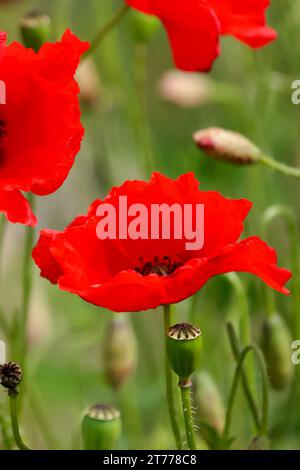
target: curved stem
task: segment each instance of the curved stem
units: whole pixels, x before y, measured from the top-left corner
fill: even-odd
[[[14,391],[15,392],[9,392],[10,404],[10,409],[11,423],[14,437],[17,447],[21,450],[31,450],[30,448],[25,445],[21,437],[19,429],[18,416],[18,392]]]
[[[190,391],[190,386],[184,386],[180,385],[181,393],[182,406],[185,425],[187,439],[189,450],[197,450],[196,440],[193,422],[191,402]]]
[[[127,5],[122,6],[119,10],[117,10],[115,14],[103,27],[98,33],[94,39],[91,43],[91,45],[89,49],[86,53],[84,57],[86,57],[92,54],[98,47],[102,42],[103,40],[109,33],[121,20],[129,10],[131,8]]]
[[[248,402],[249,407],[252,414],[254,423],[258,432],[260,428],[260,420],[259,411],[254,398],[253,397],[251,388],[250,388],[247,375],[242,371],[241,379],[244,392],[246,398]],[[235,331],[233,325],[230,323],[227,324],[227,329],[229,340],[231,347],[232,351],[236,361],[238,361],[241,353],[242,349]]]
[[[239,277],[236,273],[231,273],[224,276],[230,283],[234,290],[238,302],[240,315],[239,317],[240,337],[242,346],[244,346],[251,343],[252,339],[250,323],[250,313],[248,300],[246,290],[242,282]],[[252,358],[247,363],[245,367],[247,373],[247,377],[250,383],[253,394],[255,391],[255,379],[254,364]]]
[[[288,176],[297,177],[295,178],[300,178],[300,169],[292,167],[288,165],[279,162],[270,157],[265,155],[261,155],[260,160],[260,162],[279,172]]]
[[[223,439],[229,439],[230,435],[230,428],[232,419],[233,409],[238,388],[239,383],[242,375],[243,367],[244,362],[249,352],[253,351],[258,359],[260,365],[262,376],[262,415],[260,429],[260,435],[267,435],[268,431],[269,400],[268,389],[267,371],[265,362],[262,354],[258,347],[254,345],[249,345],[243,349],[240,355],[237,365],[231,390],[227,409],[225,425],[223,435]]]
[[[294,322],[293,326],[294,330],[294,334],[296,338],[300,338],[300,272],[299,261],[300,253],[298,239],[298,228],[296,216],[292,209],[286,206],[278,204],[279,205],[274,205],[268,208],[263,215],[262,220],[263,235],[267,238],[268,229],[273,220],[277,217],[283,217],[286,223],[290,241],[291,270],[293,273],[292,284],[293,282],[293,314]],[[275,311],[275,305],[274,292],[268,289],[273,295],[274,309]]]
[[[171,325],[171,306],[167,304],[164,308],[164,326],[165,348],[165,363],[166,385],[166,389],[168,405],[169,415],[174,436],[176,443],[177,448],[181,450],[183,449],[181,438],[180,427],[179,425],[178,414],[175,402],[174,391],[174,386],[172,372],[168,359],[167,354],[167,336],[166,332]]]

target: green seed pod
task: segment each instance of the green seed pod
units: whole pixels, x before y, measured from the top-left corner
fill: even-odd
[[[20,366],[16,363],[11,362],[4,364],[0,365],[0,383],[2,386],[10,391],[15,391],[19,385],[22,379],[22,370]]]
[[[157,30],[159,26],[159,21],[156,17],[140,13],[137,11],[133,11],[131,16],[132,20],[132,30],[134,38],[137,42],[146,43],[153,37]]]
[[[103,352],[103,357],[105,372],[107,380],[112,387],[118,390],[134,372],[136,367],[137,357],[137,351],[135,335],[128,319],[124,316],[120,317],[115,317],[109,322],[107,331],[105,337]]]
[[[120,411],[112,406],[103,404],[98,404],[90,408],[85,415],[82,422],[82,435],[84,447],[85,450],[115,450],[121,433],[121,424]]]
[[[20,29],[22,37],[24,44],[27,48],[32,48],[36,52],[38,52],[42,45],[46,42],[50,40],[51,32],[51,21],[49,16],[45,14],[38,12],[32,12],[23,17],[20,23]]]
[[[199,422],[205,422],[215,429],[221,434],[224,428],[225,422],[225,406],[222,397],[214,380],[208,372],[201,371],[196,373],[193,380],[193,385],[194,393],[193,398],[197,416]]]
[[[267,436],[258,436],[253,439],[248,448],[248,450],[270,450],[270,444],[269,440]]]
[[[247,165],[257,163],[259,162],[262,156],[262,151],[248,139],[242,135],[236,132],[225,130],[221,128],[209,128],[207,129],[201,130],[195,133],[193,137],[195,143],[205,154],[216,159],[221,160],[240,165]]]
[[[262,342],[262,349],[266,360],[270,382],[273,388],[277,390],[283,390],[289,385],[293,377],[294,371],[294,367],[291,360],[291,349],[292,339],[288,328],[281,316],[275,313],[274,315],[266,320],[263,327]]]
[[[170,364],[173,370],[179,377],[181,385],[190,385],[190,377],[200,366],[202,347],[203,346],[201,333],[200,329],[190,324],[183,323],[181,324],[177,324],[169,328],[167,334],[167,353]]]

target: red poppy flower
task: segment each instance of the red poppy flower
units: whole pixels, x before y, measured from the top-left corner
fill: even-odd
[[[199,184],[192,173],[185,174],[175,181],[155,172],[149,182],[137,181],[127,181],[120,187],[114,188],[103,201],[95,201],[91,206],[87,216],[80,216],[62,232],[43,230],[33,253],[33,258],[41,270],[41,275],[64,290],[78,295],[86,301],[117,312],[145,310],[166,304],[176,303],[193,295],[213,276],[233,271],[242,271],[254,274],[262,279],[268,285],[285,294],[289,292],[284,286],[291,274],[287,270],[276,267],[276,252],[258,238],[253,237],[238,241],[243,228],[243,222],[251,207],[251,203],[245,199],[237,200],[226,199],[217,192],[209,191],[205,192],[198,189]],[[142,204],[150,210],[153,204],[186,205],[204,204],[205,216],[205,237],[204,246],[198,250],[188,251],[186,245],[187,238],[155,239],[151,238],[134,240],[128,237],[100,240],[96,234],[98,224],[101,217],[97,217],[97,209],[108,202],[115,207],[117,220],[125,214],[119,210],[119,196],[127,196],[128,208],[137,203]],[[122,222],[117,222],[119,229]]]
[[[254,48],[264,46],[276,38],[276,32],[266,26],[265,11],[269,5],[269,0],[171,0],[125,0],[128,5],[144,13],[157,16],[162,22],[166,29],[173,52],[174,60],[178,68],[188,71],[208,71],[220,52],[219,43],[220,35],[231,35]]]
[[[6,85],[6,104],[0,105],[0,211],[4,212],[9,220],[14,223],[18,222],[29,225],[34,225],[36,220],[28,202],[20,191],[31,192],[37,195],[47,195],[59,188],[66,178],[80,149],[83,131],[80,121],[80,112],[78,98],[79,89],[73,78],[82,53],[88,48],[88,43],[82,42],[68,30],[64,35],[61,41],[54,44],[45,44],[38,53],[15,42],[6,47],[2,46],[2,59],[0,63],[0,80]]]

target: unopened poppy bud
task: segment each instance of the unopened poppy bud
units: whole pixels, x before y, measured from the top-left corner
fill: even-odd
[[[153,36],[156,32],[160,24],[158,20],[155,16],[145,15],[137,11],[133,11],[131,16],[132,20],[132,28],[134,39],[138,42],[143,43],[147,43]]]
[[[136,365],[136,358],[137,354],[136,341],[133,330],[129,321],[125,316],[113,318],[109,323],[105,338],[104,344],[103,357],[105,372],[108,381],[111,386],[116,389],[120,388],[123,384],[134,372]]]
[[[23,17],[20,23],[20,29],[22,37],[24,44],[27,48],[31,48],[35,51],[38,52],[42,45],[46,42],[50,40],[51,32],[51,21],[49,16],[43,13],[37,12],[32,12]]]
[[[248,450],[268,450],[270,449],[270,445],[269,440],[267,436],[258,436],[253,439],[248,448]]]
[[[89,107],[94,107],[99,103],[101,92],[101,85],[99,75],[95,63],[91,58],[87,58],[87,59],[81,62],[77,70],[75,77],[80,89],[80,98],[84,104],[85,104]]]
[[[291,359],[291,348],[292,340],[290,332],[287,326],[281,316],[277,314],[275,314],[266,320],[263,327],[262,340],[262,348],[266,361],[270,381],[273,388],[277,390],[283,390],[289,385],[293,377],[294,369]]]
[[[225,406],[221,395],[214,380],[209,373],[200,371],[196,373],[193,380],[194,393],[193,398],[196,411],[199,422],[205,422],[222,434],[225,423]]]
[[[202,335],[200,329],[190,324],[184,323],[177,324],[169,328],[167,334],[167,351],[170,364],[174,372],[178,375],[181,386],[191,386],[190,378],[193,373],[199,368],[200,364],[202,348]]]
[[[22,377],[22,372],[21,367],[16,363],[11,362],[0,365],[0,383],[2,386],[10,391],[15,391],[19,385],[21,381]]]
[[[216,159],[223,160],[234,164],[247,165],[259,162],[262,156],[262,151],[247,138],[236,132],[226,130],[219,128],[209,128],[207,129],[201,130],[195,133],[193,137],[195,143],[205,154]]]
[[[121,416],[119,410],[109,405],[103,404],[98,404],[89,408],[82,421],[82,435],[84,447],[85,450],[115,450],[121,433]]]
[[[193,74],[183,72],[176,70],[168,70],[162,76],[158,84],[158,94],[163,100],[183,108],[193,108],[204,105],[212,101],[214,93],[212,81],[207,75]]]

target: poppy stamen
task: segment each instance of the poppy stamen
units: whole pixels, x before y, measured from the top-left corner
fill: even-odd
[[[157,255],[153,260],[148,262],[144,262],[142,258],[140,258],[140,263],[141,261],[142,266],[133,268],[135,271],[144,276],[147,276],[151,274],[155,274],[159,276],[167,276],[172,274],[183,264],[179,261],[168,256],[164,256],[160,258]]]

